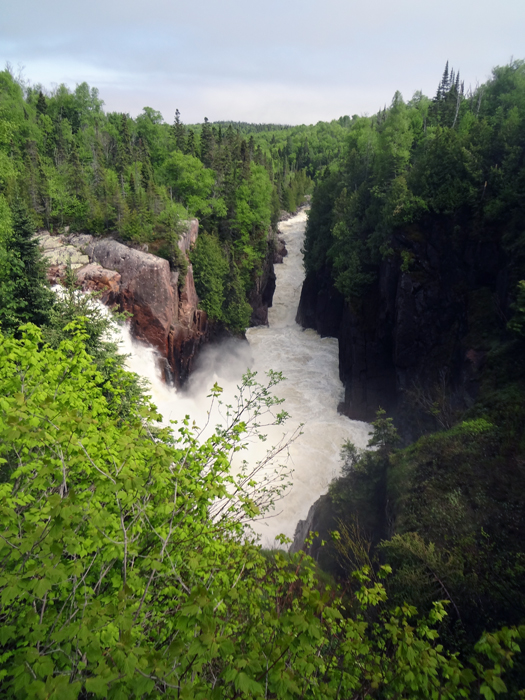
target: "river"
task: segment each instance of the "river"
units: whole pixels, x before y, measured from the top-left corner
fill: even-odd
[[[206,348],[201,354],[199,364],[183,392],[169,388],[160,381],[153,350],[133,342],[127,330],[123,328],[121,341],[123,352],[129,353],[128,368],[150,381],[153,400],[166,420],[179,420],[187,413],[201,425],[206,422],[210,388],[216,382],[225,389],[225,396],[232,397],[247,367],[256,372],[262,383],[268,369],[280,371],[286,379],[277,386],[274,393],[285,400],[283,406],[290,416],[284,427],[274,428],[269,434],[269,442],[278,442],[285,430],[290,434],[302,423],[302,433],[288,448],[287,466],[291,471],[291,486],[276,504],[271,516],[254,523],[253,528],[260,534],[262,545],[273,546],[276,536],[282,533],[292,538],[298,521],[305,518],[312,503],[327,490],[329,483],[340,471],[340,449],[344,440],[350,440],[359,447],[365,447],[370,429],[369,424],[351,420],[337,413],[337,406],[343,397],[343,388],[338,375],[338,344],[335,338],[321,338],[314,330],[303,330],[295,321],[304,273],[301,250],[306,222],[306,212],[302,211],[288,221],[280,223],[279,229],[288,251],[283,263],[275,266],[277,278],[273,306],[269,311],[269,327],[250,328],[246,334],[248,342],[237,340]],[[253,444],[246,459],[261,458],[261,445]]]

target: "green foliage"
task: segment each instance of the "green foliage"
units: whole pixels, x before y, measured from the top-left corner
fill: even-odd
[[[383,454],[387,453],[399,442],[400,438],[391,417],[386,417],[386,411],[380,407],[376,414],[376,420],[372,422],[373,429],[372,434],[368,443],[368,447],[375,447],[379,452]]]
[[[403,450],[391,451],[398,438],[391,420],[379,415],[369,445],[374,451],[359,451],[351,444],[344,444],[342,476],[330,485],[330,509],[333,527],[339,534],[332,546],[332,559],[346,577],[361,566],[378,560],[391,564],[395,573],[388,583],[389,595],[398,603],[408,600],[422,610],[429,611],[434,601],[445,598],[451,601],[453,611],[445,626],[447,639],[457,648],[468,654],[477,637],[487,627],[521,622],[524,616],[522,585],[525,562],[521,536],[525,522],[522,495],[525,485],[520,459],[515,457],[516,441],[523,434],[524,418],[522,411],[500,429],[482,413],[456,424],[450,429],[426,436]]]
[[[260,386],[250,374],[240,389],[240,403],[227,409],[226,423],[208,439],[198,440],[199,429],[187,418],[176,430],[153,428],[158,416],[153,406],[136,403],[123,420],[117,404],[107,402],[99,373],[84,348],[85,333],[78,324],[56,349],[43,345],[37,328],[25,325],[21,340],[0,337],[0,452],[5,483],[0,484],[1,535],[0,544],[0,677],[6,698],[78,698],[91,693],[98,697],[289,698],[302,695],[320,699],[352,694],[381,698],[464,697],[472,690],[488,697],[506,691],[501,676],[519,650],[520,630],[508,629],[483,637],[468,668],[442,648],[435,628],[446,615],[441,603],[434,605],[428,617],[418,617],[413,606],[389,606],[383,582],[386,568],[374,579],[366,568],[356,575],[350,609],[346,609],[338,592],[318,589],[313,561],[303,555],[266,557],[252,540],[245,523],[257,513],[263,513],[273,498],[264,486],[254,489],[253,474],[243,470],[234,477],[230,459],[252,439],[254,425],[282,418],[270,391],[278,376],[271,376],[268,387]],[[212,398],[220,401],[220,388],[213,387]],[[119,373],[112,380],[118,395]]]
[[[205,216],[211,213],[213,209],[221,206],[221,202],[211,199],[212,192],[215,181],[215,175],[213,171],[204,167],[199,159],[191,155],[185,155],[180,151],[173,151],[163,164],[162,176],[163,180],[176,200],[183,204],[190,216]]]
[[[245,287],[242,281],[240,272],[235,263],[233,261],[230,266],[230,270],[225,283],[225,297],[229,300],[224,312],[224,318],[227,326],[237,333],[242,333],[249,324],[250,318],[252,311],[251,307],[246,300],[245,293]]]
[[[199,235],[196,245],[191,255],[191,259],[195,275],[196,288],[202,307],[211,318],[217,320],[223,320],[223,308],[225,300],[225,286],[229,270],[228,260],[223,252],[219,243],[216,238],[204,232]]]
[[[4,196],[0,194],[0,322],[5,331],[14,332],[20,324],[29,321],[41,324],[47,321],[53,302],[53,295],[46,281],[46,266],[42,258],[37,241],[33,238],[34,226],[21,202],[17,201],[11,210]]]
[[[217,239],[234,271],[234,282],[240,275],[243,299],[234,298],[235,307],[228,311],[229,297],[225,296],[225,317],[231,317],[231,330],[243,331],[242,325],[249,323],[246,298],[255,285],[268,249],[266,244],[270,226],[276,227],[282,208],[295,210],[310,187],[313,173],[307,173],[312,154],[321,152],[325,142],[310,146],[304,127],[285,135],[286,149],[269,144],[266,131],[245,138],[242,126],[219,128],[205,120],[204,124],[186,129],[177,110],[173,127],[165,123],[159,111],[147,106],[135,120],[125,114],[105,113],[97,90],[84,83],[72,91],[62,84],[50,92],[17,82],[8,70],[0,73],[0,198],[12,207],[18,195],[31,214],[36,226],[58,231],[67,226],[97,235],[115,231],[122,239],[149,245],[184,274],[184,261],[178,253],[176,243],[181,221],[198,215],[202,227]],[[4,317],[14,324],[31,319],[12,311],[7,279],[3,284]],[[336,127],[339,140],[344,129]]]
[[[520,60],[495,70],[493,78],[474,93],[466,95],[456,76],[452,82],[443,78],[434,102],[418,93],[407,104],[397,92],[390,107],[371,117],[354,118],[348,125],[344,149],[330,166],[330,172],[317,180],[304,248],[306,270],[311,273],[328,266],[335,285],[348,300],[364,296],[375,279],[382,260],[395,254],[405,273],[409,271],[408,256],[412,256],[411,237],[418,234],[422,240],[435,223],[456,233],[451,243],[458,249],[472,239],[502,243],[505,253],[511,256],[511,279],[516,285],[522,277],[525,263],[524,217],[519,204],[525,173],[519,157],[524,145],[524,123],[525,65]]]
[[[119,354],[118,344],[113,340],[117,322],[122,320],[125,315],[112,312],[97,301],[97,293],[83,293],[78,290],[78,284],[73,271],[69,267],[64,286],[56,294],[53,306],[45,325],[41,329],[43,340],[56,350],[62,343],[74,337],[79,322],[83,326],[83,340],[86,351],[91,357],[101,377],[101,384],[104,388],[104,396],[110,404],[116,402],[121,417],[127,415],[133,404],[141,401],[146,386],[145,381],[133,374],[123,372],[127,356]],[[117,391],[114,390],[113,382],[118,382]]]

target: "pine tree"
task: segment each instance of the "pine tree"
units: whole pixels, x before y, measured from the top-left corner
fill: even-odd
[[[241,166],[241,170],[243,179],[247,179],[250,174],[250,157],[248,145],[244,138],[241,142],[240,154]]]
[[[128,116],[122,113],[119,126],[119,138],[117,148],[116,169],[120,174],[133,160],[133,150],[131,140],[131,135],[129,129]]]
[[[443,96],[445,95],[448,90],[450,85],[449,70],[449,64],[448,60],[447,60],[444,72],[443,73],[441,84],[441,91]]]

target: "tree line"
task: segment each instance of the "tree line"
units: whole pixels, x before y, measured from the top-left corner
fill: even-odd
[[[51,92],[17,79],[7,69],[0,74],[0,197],[11,207],[18,201],[31,216],[35,227],[57,232],[68,228],[97,235],[112,234],[123,240],[148,244],[150,251],[168,258],[173,266],[179,265],[176,242],[186,219],[198,216],[202,230],[214,240],[214,251],[220,251],[220,269],[228,267],[223,279],[214,282],[225,289],[220,309],[215,299],[207,308],[232,331],[241,332],[249,325],[250,311],[247,296],[260,272],[281,211],[293,211],[302,201],[311,183],[301,170],[274,175],[271,165],[253,143],[231,125],[223,131],[205,122],[198,128],[185,127],[177,110],[173,124],[165,123],[160,113],[147,106],[135,120],[126,114],[105,112],[97,90],[84,83],[71,90],[62,84]],[[206,282],[201,283],[199,263],[196,267],[197,284],[205,305]]]

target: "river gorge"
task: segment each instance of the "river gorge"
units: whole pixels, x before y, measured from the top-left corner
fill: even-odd
[[[275,394],[284,400],[283,408],[291,415],[285,424],[271,429],[266,444],[258,441],[250,446],[246,457],[250,463],[263,458],[267,446],[283,440],[283,432],[291,436],[302,423],[301,433],[286,450],[286,465],[290,471],[290,485],[269,516],[254,523],[254,528],[260,535],[263,546],[273,546],[280,532],[292,539],[298,521],[305,518],[313,502],[327,490],[329,483],[340,471],[340,451],[343,441],[350,440],[361,448],[366,446],[370,427],[367,423],[351,420],[337,413],[337,407],[345,392],[338,374],[338,344],[336,338],[322,338],[312,329],[303,330],[295,321],[304,273],[301,253],[307,214],[302,211],[290,219],[280,223],[280,233],[289,251],[282,264],[276,265],[276,289],[269,315],[269,325],[250,328],[246,334],[247,340],[233,339],[210,345],[201,352],[197,366],[183,390],[176,390],[162,382],[157,365],[155,350],[133,340],[128,328],[121,328],[121,350],[129,355],[128,368],[149,380],[153,400],[166,420],[181,420],[187,413],[201,426],[207,422],[210,389],[216,381],[224,390],[224,403],[232,399],[246,369],[256,371],[259,381],[264,382],[266,372],[270,369],[281,372],[286,379],[275,388]],[[214,415],[208,423],[214,427],[219,417]]]

